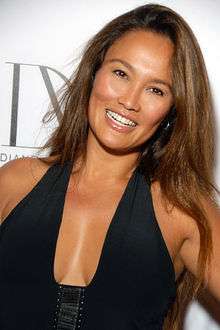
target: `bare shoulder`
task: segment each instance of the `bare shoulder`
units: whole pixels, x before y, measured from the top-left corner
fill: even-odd
[[[191,237],[193,232],[198,232],[196,222],[180,209],[174,206],[166,199],[161,190],[160,183],[156,181],[151,184],[151,192],[154,210],[156,218],[165,242],[167,246],[169,253],[173,261],[174,266],[176,274],[176,279],[181,274],[185,266],[185,265],[181,257],[181,250],[184,245],[184,242],[188,240],[189,237]]]
[[[198,263],[201,244],[200,232],[197,221],[192,217],[179,208],[169,204],[164,197],[161,191],[160,184],[157,182],[153,182],[151,188],[152,196],[156,217],[162,233],[166,242],[171,255],[172,255],[177,275],[185,268],[187,269],[198,278],[199,277],[198,268]],[[216,202],[209,197],[205,197],[201,195],[198,199],[198,205],[205,214],[206,218],[206,229],[208,224],[211,231],[213,249],[212,254],[211,265],[209,268],[209,275],[207,274],[206,280],[213,295],[220,301],[220,282],[219,278],[220,268],[220,209]]]
[[[28,157],[26,158],[22,158],[10,161],[0,168],[0,192],[5,192],[9,189],[13,189],[17,190],[22,185],[27,183],[31,183],[37,180],[40,175],[47,169],[47,165],[41,160],[37,158],[32,158]]]
[[[206,272],[204,280],[208,286],[208,290],[214,295],[216,299],[220,302],[220,276],[219,278],[220,270],[220,239],[219,241],[220,233],[220,209],[216,202],[209,198],[201,198],[200,202],[202,207],[205,212],[206,218],[206,229],[208,224],[211,234],[212,240],[212,244],[211,257],[210,264],[207,264]],[[199,277],[198,266],[200,248],[203,241],[200,240],[200,235],[198,227],[196,225],[193,230],[192,229],[188,238],[184,243],[180,252],[181,257],[187,269],[192,273],[198,278]]]
[[[156,208],[160,210],[160,214],[168,221],[183,235],[184,239],[186,239],[191,236],[191,234],[197,230],[197,226],[196,221],[182,210],[179,208],[171,204],[165,197],[162,193],[161,190],[160,184],[158,181],[154,181],[151,185],[151,192],[153,201]]]
[[[41,160],[37,158],[32,158],[28,157],[26,158],[17,159],[9,162],[0,168],[0,219],[4,219],[16,205],[33,187],[40,179],[44,174],[49,167],[46,163]]]
[[[160,215],[158,220],[162,219],[166,220],[169,224],[172,224],[172,228],[178,231],[179,234],[185,239],[187,239],[196,229],[197,228],[196,221],[193,219],[181,209],[171,204],[166,198],[163,194],[161,190],[160,183],[156,181],[152,183],[151,188],[152,197],[154,205],[155,211]]]

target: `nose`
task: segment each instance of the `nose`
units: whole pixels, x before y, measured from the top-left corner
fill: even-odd
[[[118,103],[128,110],[135,111],[139,111],[140,107],[140,93],[139,89],[135,88],[131,88],[124,91],[124,92],[118,99]]]

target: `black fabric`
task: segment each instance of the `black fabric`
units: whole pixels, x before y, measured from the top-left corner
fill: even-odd
[[[85,287],[80,330],[161,330],[165,315],[176,294],[176,288],[174,268],[155,216],[149,186],[146,180],[137,167],[129,181],[108,229],[95,275],[89,285]],[[62,217],[66,191],[71,171],[71,164],[59,165],[52,165],[43,177],[32,190],[12,211],[0,227],[0,330],[45,330],[54,329],[60,288],[59,284],[54,280],[53,267],[56,244]]]
[[[84,295],[85,289],[84,287],[65,285],[60,285],[60,289],[58,293],[57,305],[57,309],[55,313],[54,322],[54,328],[58,330],[78,330],[81,328],[82,320],[82,313],[84,301]]]

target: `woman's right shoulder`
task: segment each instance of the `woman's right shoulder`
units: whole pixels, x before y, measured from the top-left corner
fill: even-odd
[[[38,158],[30,157],[24,157],[26,158],[21,158],[13,160],[10,161],[1,167],[0,168],[0,192],[2,188],[5,189],[14,187],[15,188],[24,182],[25,183],[31,181],[35,181],[41,174],[42,173],[47,170],[48,166],[45,162]]]
[[[32,190],[32,189],[37,183],[45,173],[49,167],[49,165],[41,159],[32,157],[28,157],[24,158],[20,158],[15,160],[10,161],[1,167],[0,168],[0,219],[4,219],[8,214],[25,195]]]

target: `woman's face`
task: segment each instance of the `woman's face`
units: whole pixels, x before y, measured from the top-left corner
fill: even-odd
[[[167,37],[151,32],[147,31],[133,31],[126,34],[116,41],[108,50],[101,67],[96,74],[89,102],[88,114],[89,126],[89,141],[97,141],[103,146],[116,152],[130,152],[134,151],[151,137],[172,106],[173,102],[171,74],[171,63],[173,51],[173,44]]]

